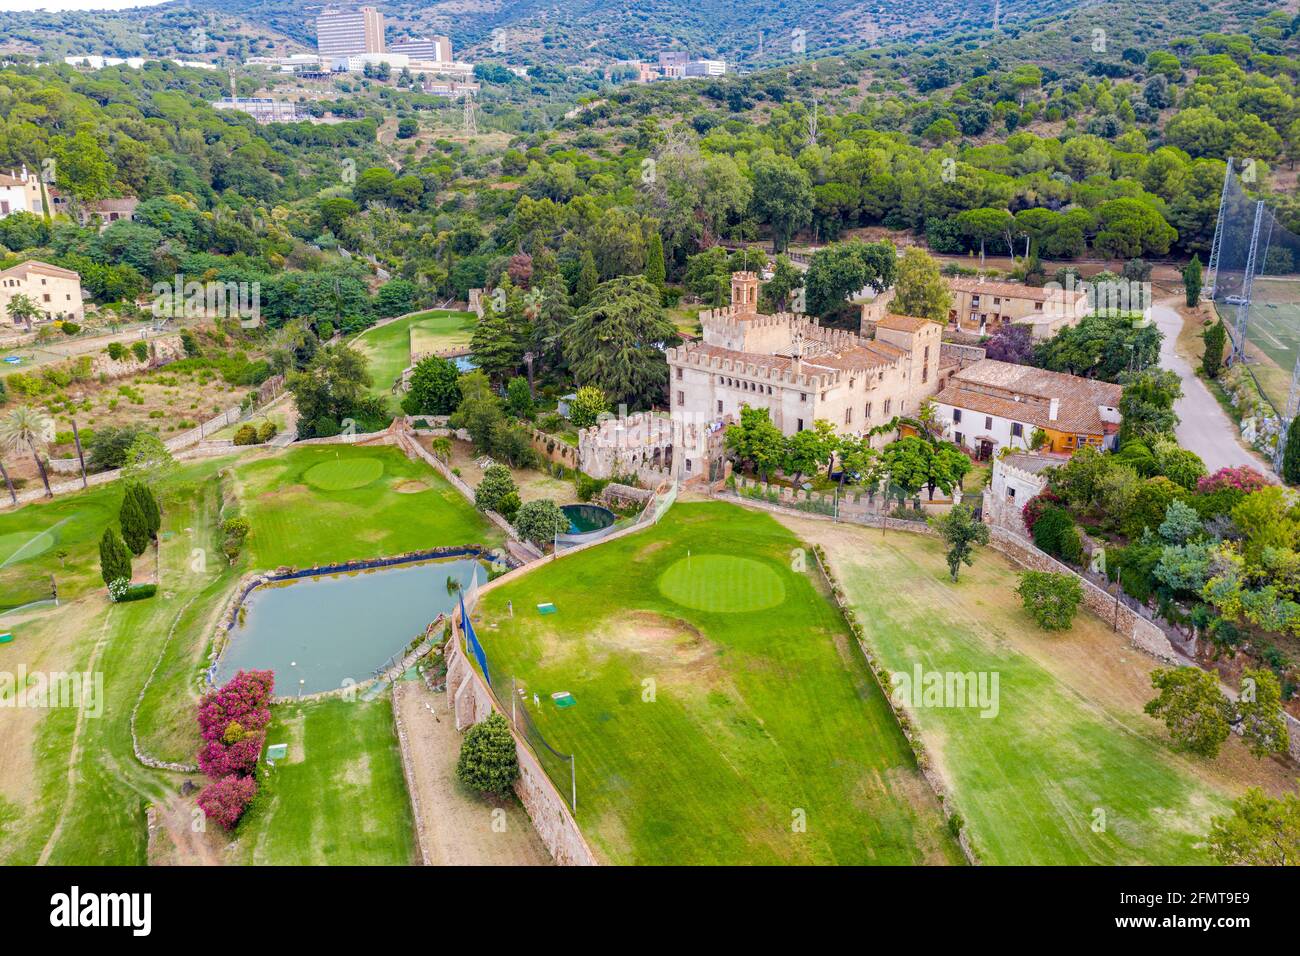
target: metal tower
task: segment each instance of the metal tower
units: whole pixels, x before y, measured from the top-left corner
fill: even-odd
[[[1233,161],[1230,156],[1227,160],[1224,183],[1221,192],[1221,198],[1218,212],[1210,257],[1207,269],[1209,276],[1208,286],[1206,293],[1212,301],[1214,297],[1217,281],[1220,258],[1222,233],[1224,225],[1226,203],[1228,188],[1233,172]]]
[[[1237,305],[1237,313],[1233,346],[1233,361],[1245,361],[1245,340],[1249,319],[1250,300],[1259,242],[1261,220],[1265,213],[1264,201],[1257,201],[1255,217],[1243,281]]]
[[[466,93],[464,97],[464,132],[467,137],[473,137],[478,135],[478,131],[474,98],[472,94]]]

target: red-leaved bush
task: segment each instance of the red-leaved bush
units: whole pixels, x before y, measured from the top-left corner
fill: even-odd
[[[228,830],[233,829],[256,794],[257,788],[255,780],[251,777],[231,774],[215,781],[203,789],[197,797],[197,802],[207,818],[215,820]]]
[[[211,779],[218,780],[232,774],[251,776],[255,771],[265,738],[264,732],[246,737],[231,745],[216,741],[206,743],[198,754],[198,764],[203,773]]]
[[[270,720],[269,703],[273,688],[274,676],[272,671],[240,671],[225,685],[205,695],[200,701],[198,716],[201,737],[206,741],[217,741],[222,739],[229,724],[237,721],[246,732],[261,731]]]
[[[1062,504],[1062,499],[1055,493],[1049,490],[1044,490],[1026,503],[1022,509],[1022,518],[1027,530],[1032,534],[1035,523],[1049,507]]]
[[[205,695],[200,701],[197,717],[203,745],[198,755],[199,767],[213,782],[199,794],[198,804],[208,818],[215,820],[228,830],[234,827],[257,792],[254,776],[265,739],[265,729],[270,720],[269,706],[275,677],[271,671],[240,671],[225,685]]]
[[[1250,493],[1269,487],[1269,481],[1258,471],[1248,466],[1240,466],[1233,468],[1223,468],[1210,475],[1201,477],[1198,481],[1196,489],[1198,493],[1209,493],[1226,489],[1236,489]]]

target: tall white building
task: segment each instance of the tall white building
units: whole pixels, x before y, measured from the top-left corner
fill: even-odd
[[[427,37],[401,40],[391,44],[388,48],[391,52],[405,54],[412,60],[440,63],[450,63],[452,59],[452,50],[450,38],[445,36],[436,36],[431,38]]]
[[[385,52],[384,37],[384,23],[382,14],[372,7],[364,6],[359,8],[342,10],[328,9],[319,15],[316,22],[318,51],[322,63],[328,63],[337,58],[361,54]]]
[[[46,212],[45,202],[41,185],[36,174],[24,166],[19,170],[11,170],[6,173],[0,171],[0,219],[18,211],[42,215]]]

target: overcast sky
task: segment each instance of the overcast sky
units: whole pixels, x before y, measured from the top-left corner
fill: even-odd
[[[81,10],[118,10],[130,8],[156,5],[167,0],[0,0],[0,12],[44,9],[50,11]]]

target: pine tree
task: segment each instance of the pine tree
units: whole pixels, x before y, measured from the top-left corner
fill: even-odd
[[[100,546],[101,576],[106,586],[117,579],[130,580],[132,576],[131,555],[121,537],[113,527],[108,526],[101,537]]]
[[[1294,485],[1300,483],[1300,416],[1293,419],[1289,427],[1282,465],[1282,477],[1287,484]]]
[[[135,490],[136,485],[132,483],[126,487],[119,513],[119,521],[122,531],[122,538],[132,553],[137,556],[143,553],[150,540],[148,521],[145,511]]]
[[[644,275],[656,288],[662,290],[666,279],[666,269],[662,239],[657,231],[651,234],[648,245]]]
[[[599,277],[591,251],[588,249],[583,252],[581,259],[580,273],[573,294],[573,307],[582,308],[589,302],[599,282]]]
[[[1226,330],[1221,320],[1217,322],[1203,332],[1202,337],[1205,345],[1202,362],[1202,371],[1209,378],[1213,379],[1217,377],[1221,369],[1227,337]]]
[[[1195,307],[1199,302],[1202,286],[1202,269],[1198,254],[1194,255],[1192,259],[1182,272],[1185,284],[1186,302],[1187,307]]]

